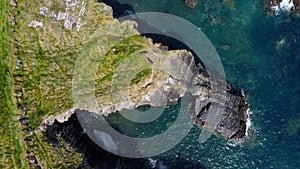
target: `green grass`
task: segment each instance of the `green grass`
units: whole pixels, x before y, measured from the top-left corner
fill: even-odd
[[[33,29],[28,27],[29,22],[35,19],[42,19],[42,17],[36,14],[39,10],[40,1],[34,0],[28,0],[18,1],[18,7],[11,11],[10,1],[1,1],[0,14],[0,90],[0,168],[29,168],[33,166],[28,163],[28,155],[32,152],[38,160],[38,164],[44,168],[59,168],[68,166],[75,166],[81,163],[81,159],[77,158],[80,154],[75,152],[70,146],[66,149],[62,148],[55,148],[45,140],[43,134],[35,134],[36,130],[39,126],[46,115],[57,114],[72,107],[71,86],[73,70],[74,65],[79,52],[78,46],[82,43],[78,40],[83,35],[74,36],[71,32],[66,32],[61,38],[65,38],[76,37],[71,41],[62,41],[63,44],[56,44],[56,33],[61,33],[56,27],[57,25],[56,21],[46,20],[43,22],[54,22],[48,24],[56,28],[48,32],[38,32]],[[14,91],[22,91],[24,96],[19,102],[26,107],[27,115],[24,116],[22,110],[16,109],[16,100],[13,94]],[[23,126],[18,121],[19,117],[27,117],[29,120],[29,127]],[[15,31],[11,34],[11,14],[14,14],[17,22],[14,27]],[[24,140],[28,130],[34,133],[30,136],[33,146]],[[24,66],[20,69],[15,69],[16,63],[16,55],[22,62]],[[70,157],[70,160],[64,157]]]
[[[30,126],[35,130],[46,116],[56,115],[73,107],[72,91],[72,81],[74,70],[74,65],[84,46],[90,39],[89,39],[99,27],[97,25],[103,22],[110,22],[110,18],[106,17],[107,14],[99,13],[98,7],[104,5],[99,3],[93,2],[88,3],[89,8],[86,8],[86,15],[89,17],[84,19],[90,24],[81,28],[80,33],[74,30],[70,31],[63,28],[64,21],[58,21],[54,19],[37,14],[39,7],[48,6],[50,10],[58,9],[64,12],[63,4],[59,5],[53,1],[49,2],[43,2],[36,0],[25,0],[18,4],[18,10],[19,14],[15,17],[18,21],[16,25],[16,40],[18,43],[18,48],[15,53],[23,63],[23,68],[13,73],[21,76],[15,82],[16,90],[23,91],[24,96],[20,103],[26,106]],[[44,25],[43,29],[37,30],[27,26],[31,21],[36,19],[42,21]],[[59,3],[65,3],[63,0]],[[29,5],[32,9],[28,9]],[[76,9],[78,13],[80,9]]]
[[[60,45],[54,45],[56,41],[52,41],[56,35],[51,32],[36,31],[34,28],[30,28],[27,26],[30,21],[36,19],[36,17],[42,17],[35,14],[31,14],[27,8],[28,4],[33,4],[32,8],[37,9],[41,6],[45,6],[45,4],[40,4],[40,2],[34,0],[32,1],[24,1],[18,5],[19,14],[15,18],[19,21],[16,26],[16,41],[20,42],[16,53],[24,65],[22,70],[16,70],[14,75],[22,75],[15,83],[15,86],[19,86],[18,90],[23,91],[24,96],[20,103],[26,106],[30,126],[34,129],[38,127],[41,124],[43,117],[63,111],[72,108],[71,89],[72,66],[75,65],[77,49],[73,49],[74,53],[70,54],[69,53],[71,49],[67,49],[74,46],[66,44],[68,46]],[[52,21],[43,18],[45,24]],[[52,31],[56,31],[56,33],[60,33],[61,29],[51,30]],[[53,27],[58,26],[54,22]]]
[[[130,55],[137,52],[147,48],[148,43],[146,38],[136,35],[137,36],[132,36],[118,43],[111,48],[105,55],[99,64],[99,68],[97,72],[95,83],[96,89],[96,96],[104,95],[109,93],[112,87],[111,85],[112,79],[113,76],[119,64],[126,58]],[[139,79],[135,79],[135,81],[139,81]]]
[[[0,158],[0,168],[22,168],[26,165],[22,163],[22,151],[18,136],[16,124],[17,122],[14,121],[14,110],[15,108],[12,99],[12,77],[10,68],[11,58],[13,58],[13,53],[12,49],[13,45],[11,42],[11,37],[10,29],[11,31],[9,16],[10,13],[9,8],[10,1],[6,0],[1,1],[0,12],[0,48],[0,112],[0,121],[1,125],[0,130],[1,135],[0,140],[0,147],[1,151]]]
[[[50,6],[49,10],[52,11],[63,11],[64,10],[66,6],[64,1],[56,0],[52,0],[53,4],[53,5]]]
[[[146,68],[148,69],[145,69],[136,74],[135,78],[131,80],[130,84],[132,85],[137,84],[141,81],[143,81],[151,74],[152,70],[151,68]]]
[[[41,124],[42,120],[48,115],[59,113],[72,107],[71,85],[73,69],[72,67],[75,63],[78,51],[74,45],[64,44],[66,45],[53,45],[57,42],[53,40],[56,33],[37,31],[33,28],[28,27],[28,23],[37,18],[44,19],[34,13],[39,10],[39,5],[44,6],[38,0],[25,0],[18,3],[18,7],[15,12],[17,14],[15,17],[18,22],[15,26],[14,41],[17,42],[18,48],[14,48],[14,53],[22,62],[24,66],[20,69],[15,69],[12,67],[11,75],[13,80],[14,91],[22,91],[23,96],[19,103],[25,106],[27,111],[26,117],[29,121],[27,130],[33,133],[29,138],[33,141],[29,143],[22,140],[26,133],[24,130],[20,130],[19,134],[21,138],[24,149],[17,153],[21,155],[25,154],[26,161],[28,164],[27,156],[32,152],[35,156],[39,165],[43,168],[63,168],[69,165],[75,166],[81,163],[81,160],[72,156],[81,156],[75,151],[71,154],[64,153],[63,147],[56,148],[51,145],[44,137],[43,133],[36,133],[38,128]],[[59,33],[60,29],[51,30]],[[23,166],[17,166],[17,168],[27,168]],[[52,26],[55,27],[58,25],[54,22]],[[44,22],[52,22],[45,19]],[[69,155],[71,159],[65,158]],[[32,9],[27,9],[29,5]],[[70,152],[73,149],[69,147]],[[30,168],[34,167],[31,164]]]
[[[118,43],[113,47],[108,52],[101,61],[99,67],[98,74],[99,72],[99,77],[101,78],[105,76],[110,73],[115,71],[117,67],[120,62],[131,54],[144,49],[147,47],[147,39],[138,35],[134,36],[132,36]]]

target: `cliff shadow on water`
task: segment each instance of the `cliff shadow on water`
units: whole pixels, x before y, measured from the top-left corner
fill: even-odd
[[[62,123],[55,121],[52,125],[48,127],[45,133],[46,138],[55,146],[61,146],[58,139],[62,139],[69,144],[79,153],[83,154],[83,162],[79,168],[104,169],[137,169],[135,168],[144,169],[179,169],[206,169],[203,165],[198,162],[192,161],[188,161],[184,159],[179,156],[175,157],[163,158],[155,157],[153,158],[157,160],[154,163],[146,158],[129,158],[118,156],[107,151],[103,149],[93,142],[84,131],[85,130],[81,127],[75,112],[66,122]]]

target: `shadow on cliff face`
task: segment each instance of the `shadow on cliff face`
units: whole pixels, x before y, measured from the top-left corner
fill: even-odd
[[[118,156],[106,151],[94,143],[85,133],[79,122],[75,112],[66,122],[62,123],[55,121],[52,125],[47,128],[45,135],[49,142],[50,142],[55,146],[60,146],[58,139],[59,134],[64,141],[68,143],[79,153],[83,154],[83,164],[78,168],[101,169],[163,169],[204,169],[205,167],[201,164],[197,162],[191,161],[187,161],[179,156],[177,157],[164,158],[154,157],[155,161],[153,162],[146,158],[130,158],[122,157]]]

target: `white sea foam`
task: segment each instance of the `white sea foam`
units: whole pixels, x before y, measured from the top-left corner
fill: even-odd
[[[275,15],[279,15],[283,12],[290,12],[294,10],[295,8],[293,1],[294,0],[282,0],[279,5],[275,6],[271,6],[271,9],[274,10],[275,14]]]
[[[282,2],[280,4],[280,8],[285,11],[292,11],[293,10],[295,6],[294,5],[293,0],[282,0]]]
[[[250,115],[251,116],[252,112],[249,107],[247,110],[247,117],[246,126],[245,137],[248,137],[249,135],[249,129],[250,131],[252,124],[251,119]],[[241,138],[243,139],[238,139],[233,142],[227,142],[227,145],[235,147],[235,146],[240,145],[244,142],[245,138]]]
[[[251,128],[252,124],[250,116],[252,113],[249,107],[247,110],[247,117],[246,126],[246,130],[245,135],[248,136],[249,134],[249,129]]]

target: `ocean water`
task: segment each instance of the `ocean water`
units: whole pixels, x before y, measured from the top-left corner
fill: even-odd
[[[220,0],[211,0],[207,1],[199,0],[196,8],[192,9],[186,7],[182,0],[118,0],[119,8],[114,10],[123,11],[127,9],[137,12],[162,12],[172,14],[186,19],[200,28],[207,36],[215,47],[222,61],[225,71],[227,80],[236,88],[244,90],[251,108],[251,116],[252,126],[249,137],[244,143],[234,146],[228,144],[223,140],[214,136],[209,138],[204,144],[198,143],[199,129],[195,126],[191,133],[179,144],[171,150],[154,158],[164,158],[180,156],[190,162],[196,161],[202,164],[204,168],[274,168],[283,169],[287,168],[294,169],[300,168],[300,53],[300,18],[293,15],[271,16],[267,14],[262,0],[237,1],[232,0],[232,4],[226,5]],[[159,126],[157,130],[161,130],[165,127]],[[169,110],[174,112],[174,107]]]

